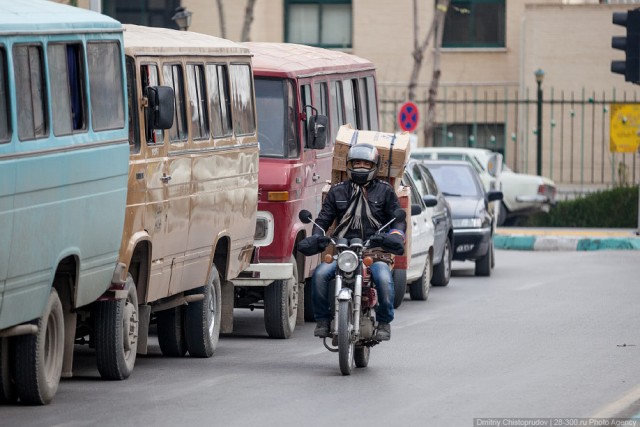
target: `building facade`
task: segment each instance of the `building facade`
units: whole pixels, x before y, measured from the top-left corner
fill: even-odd
[[[640,179],[640,164],[636,154],[610,153],[609,148],[610,111],[612,102],[636,102],[638,88],[610,71],[611,60],[624,58],[624,53],[611,48],[611,36],[624,34],[624,28],[612,24],[612,13],[640,6],[628,1],[617,4],[575,0],[452,0],[448,9],[440,54],[441,74],[437,93],[435,145],[463,145],[490,148],[502,152],[509,166],[519,172],[537,173],[537,145],[542,147],[542,173],[561,183],[604,187]],[[412,53],[416,37],[420,43],[434,18],[437,0],[407,0],[256,0],[249,35],[251,41],[296,42],[344,50],[373,61],[377,67],[383,131],[397,130],[396,118],[398,106],[407,99],[407,87],[414,63]],[[222,37],[218,3],[223,6],[225,38],[240,42],[248,1],[181,0],[179,5],[192,12],[191,30]],[[134,12],[125,0],[101,0],[104,11],[122,21],[148,25],[171,26],[170,17],[179,0],[143,0]],[[424,54],[415,100],[422,116],[426,117],[427,91],[433,72],[432,42]],[[543,69],[541,131],[538,138],[538,86],[534,73]],[[153,21],[141,11],[165,10],[165,14]],[[416,132],[419,146],[425,143],[421,126]],[[414,34],[414,14],[418,24],[418,35]]]

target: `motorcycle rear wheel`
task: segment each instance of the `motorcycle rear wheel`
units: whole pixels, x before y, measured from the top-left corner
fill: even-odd
[[[338,336],[339,362],[340,370],[343,375],[350,375],[354,362],[354,355],[355,343],[352,339],[353,321],[352,301],[339,301],[338,326]]]

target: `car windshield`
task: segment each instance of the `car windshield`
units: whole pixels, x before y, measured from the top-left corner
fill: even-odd
[[[284,80],[276,79],[255,79],[256,102],[258,118],[258,138],[260,145],[260,157],[293,158],[298,157],[298,151],[295,130],[294,103],[291,89]]]
[[[482,190],[478,183],[478,180],[473,177],[474,171],[465,165],[445,165],[429,164],[428,168],[432,175],[438,186],[445,196],[470,197],[477,197],[482,194]]]

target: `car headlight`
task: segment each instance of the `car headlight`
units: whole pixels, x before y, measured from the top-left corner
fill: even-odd
[[[348,273],[353,272],[357,268],[358,264],[358,257],[355,252],[349,251],[344,251],[339,254],[337,262],[340,269],[341,270]]]
[[[452,221],[454,229],[455,228],[480,228],[482,225],[482,219],[480,218],[463,218],[461,219],[453,219]]]

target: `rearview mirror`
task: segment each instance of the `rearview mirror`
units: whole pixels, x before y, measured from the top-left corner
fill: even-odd
[[[146,88],[146,95],[148,102],[147,125],[151,130],[160,129],[169,129],[173,126],[175,102],[174,93],[172,88],[168,86],[152,86]]]
[[[411,216],[415,216],[420,214],[422,213],[422,209],[420,205],[418,204],[412,204],[411,207]]]
[[[487,193],[487,198],[488,202],[496,201],[498,200],[502,200],[503,198],[503,193],[500,191],[492,190]]]
[[[323,115],[312,115],[308,117],[307,134],[307,147],[313,149],[324,149],[326,145],[328,122],[327,116]]]
[[[406,218],[406,214],[405,210],[401,209],[396,209],[393,214],[396,221],[404,221]]]
[[[424,197],[423,195],[423,200],[426,206],[429,207],[433,207],[437,205],[438,201],[437,197],[432,195],[425,195]]]
[[[301,210],[298,216],[301,222],[305,223],[303,224],[308,224],[311,222],[312,216],[311,212],[307,210]]]

